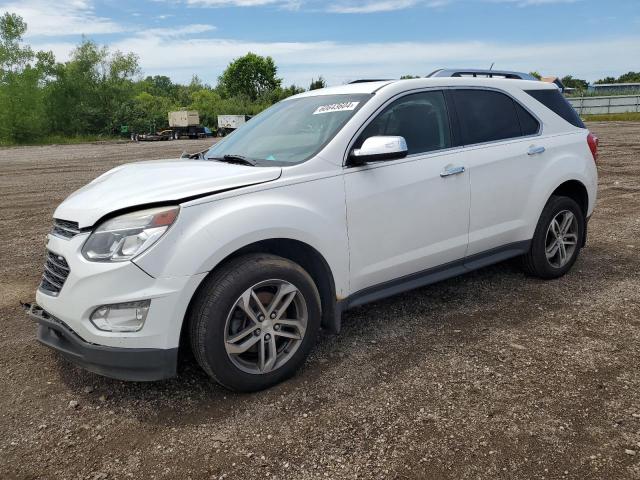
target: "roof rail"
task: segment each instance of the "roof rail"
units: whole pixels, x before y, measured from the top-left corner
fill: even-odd
[[[348,84],[368,83],[371,82],[390,81],[390,79],[360,79],[349,82]]]
[[[521,72],[480,69],[439,69],[426,76],[429,77],[469,77],[492,78],[521,79],[519,80],[533,80],[537,81],[538,79],[530,74]]]

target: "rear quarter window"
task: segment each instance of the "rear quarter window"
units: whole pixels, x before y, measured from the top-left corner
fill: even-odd
[[[576,112],[559,90],[555,89],[545,89],[543,90],[525,90],[525,92],[551,110],[573,126],[580,128],[586,128],[584,124]]]

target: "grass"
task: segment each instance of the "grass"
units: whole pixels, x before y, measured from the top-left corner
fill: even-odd
[[[625,113],[603,114],[583,115],[580,117],[585,121],[589,122],[590,121],[640,121],[640,112],[629,112]]]
[[[89,143],[99,141],[113,141],[122,140],[126,138],[116,136],[94,135],[78,135],[74,136],[52,135],[48,135],[48,136],[37,138],[23,142],[17,142],[0,140],[0,146],[30,146],[60,144],[76,144]]]
[[[633,96],[640,95],[640,89],[627,89],[623,90],[599,91],[600,92],[592,91],[580,91],[574,92],[567,94],[567,98],[595,97],[610,96]]]

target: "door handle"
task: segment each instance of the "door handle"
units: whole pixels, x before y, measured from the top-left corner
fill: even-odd
[[[458,166],[454,167],[446,167],[440,174],[441,177],[445,177],[453,175],[461,174],[465,171],[465,167],[463,166]]]
[[[530,146],[528,151],[528,155],[534,155],[544,153],[546,149],[545,148],[544,146]]]

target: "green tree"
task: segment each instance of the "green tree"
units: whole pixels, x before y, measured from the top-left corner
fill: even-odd
[[[602,79],[595,81],[596,84],[605,84],[616,83],[616,78],[609,76]]]
[[[34,53],[30,47],[23,45],[22,38],[27,30],[27,25],[20,16],[6,12],[0,19],[0,141],[14,143],[32,140],[44,134],[45,122],[43,112],[43,88],[47,76],[52,73],[53,57],[52,52],[40,52]]]
[[[326,87],[326,83],[325,79],[321,76],[319,76],[317,80],[313,79],[312,80],[310,84],[309,90],[321,89]]]
[[[47,101],[47,110],[54,132],[68,135],[110,133],[114,133],[119,130],[120,119],[116,117],[121,105],[132,99],[135,94],[134,77],[139,74],[138,59],[135,54],[125,54],[118,51],[111,53],[107,47],[101,47],[89,40],[85,40],[72,52],[71,59],[63,65],[57,65],[56,80],[48,90]]]
[[[189,106],[189,110],[197,110],[199,113],[201,124],[211,127],[217,125],[217,115],[228,113],[222,110],[223,106],[223,99],[217,91],[209,89],[202,89],[191,94],[191,102]]]
[[[530,71],[529,74],[539,80],[541,80],[542,76],[539,72],[535,71]]]
[[[637,72],[631,71],[622,75],[617,79],[617,83],[640,83],[640,72]]]
[[[143,90],[153,95],[169,97],[175,98],[177,92],[178,86],[174,84],[168,76],[160,75],[156,75],[154,76],[147,76],[143,81],[139,82]]]
[[[263,57],[250,52],[244,56],[234,60],[228,66],[219,79],[219,86],[226,96],[230,97],[239,96],[244,96],[254,101],[268,92],[279,88],[281,84],[281,79],[276,76],[277,72],[277,68],[272,58],[268,56]]]
[[[566,75],[561,79],[562,83],[568,88],[572,88],[578,91],[586,91],[589,85],[587,81],[582,79],[574,78],[570,75]]]
[[[6,12],[0,19],[0,80],[6,80],[5,76],[14,73],[20,73],[34,57],[34,54],[30,47],[22,45],[22,38],[27,30],[27,25],[21,17],[15,14]]]
[[[161,96],[155,96],[147,92],[143,92],[121,104],[118,108],[114,119],[118,125],[128,125],[131,132],[142,133],[157,131],[168,128],[168,112],[178,108],[169,97]]]

